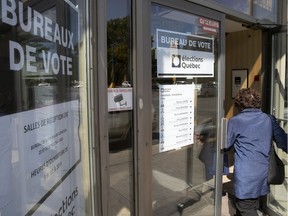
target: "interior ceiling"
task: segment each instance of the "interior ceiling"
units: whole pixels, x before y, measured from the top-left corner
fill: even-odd
[[[247,28],[242,26],[242,23],[241,23],[227,19],[225,21],[225,25],[226,33],[228,33],[240,31],[247,30]]]

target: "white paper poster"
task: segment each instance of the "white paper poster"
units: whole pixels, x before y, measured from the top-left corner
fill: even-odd
[[[159,88],[159,132],[160,130],[159,136],[160,136],[159,140],[160,144],[159,147],[159,151],[162,152],[183,147],[188,145],[193,144],[194,128],[194,85],[160,85]]]
[[[83,189],[81,184],[82,168],[78,168],[78,175],[71,176],[77,166],[81,162],[80,153],[79,120],[79,101],[76,100],[68,102],[14,114],[8,116],[0,117],[0,135],[1,141],[0,145],[1,159],[1,164],[5,164],[5,169],[1,169],[1,185],[5,182],[5,188],[0,188],[0,198],[1,204],[0,208],[2,215],[47,215],[38,213],[40,208],[48,204],[45,202],[52,197],[58,206],[50,206],[48,207],[55,210],[65,197],[69,193],[77,189],[77,198]],[[62,185],[69,180],[68,185]]]

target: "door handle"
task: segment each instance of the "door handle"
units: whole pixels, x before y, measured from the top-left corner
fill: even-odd
[[[221,130],[220,135],[221,133],[220,137],[221,135],[221,150],[222,150],[226,147],[227,137],[227,128],[228,122],[227,118],[222,118],[221,121]]]

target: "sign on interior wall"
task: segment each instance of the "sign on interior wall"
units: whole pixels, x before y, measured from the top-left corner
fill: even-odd
[[[247,88],[248,86],[248,69],[233,69],[232,72],[232,98],[235,98],[236,95],[239,90],[239,89],[243,88]]]
[[[195,87],[192,83],[192,85],[160,85],[159,88],[159,151],[162,152],[183,147],[188,145],[193,144],[194,128],[194,91]]]
[[[157,76],[160,77],[214,77],[214,38],[203,37],[195,35],[158,29],[157,30]]]

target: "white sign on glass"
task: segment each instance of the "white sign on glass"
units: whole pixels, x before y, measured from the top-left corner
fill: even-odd
[[[157,76],[160,77],[214,77],[214,39],[212,38],[205,37],[182,33],[157,29]]]
[[[1,140],[0,147],[0,165],[1,171],[0,178],[1,182],[5,183],[5,189],[0,189],[1,206],[2,212],[6,212],[5,215],[17,215],[14,211],[23,213],[22,215],[33,215],[41,205],[45,206],[45,202],[51,195],[57,203],[57,206],[49,206],[54,209],[65,199],[66,192],[56,198],[54,193],[56,190],[60,193],[58,187],[66,188],[66,185],[62,185],[63,181],[68,182],[67,188],[67,192],[72,194],[74,189],[78,193],[83,190],[81,181],[70,184],[77,179],[73,179],[70,175],[81,162],[81,158],[79,128],[80,121],[79,116],[79,101],[77,100],[63,103],[0,117],[0,136]],[[82,176],[81,169],[77,171],[79,176]],[[4,163],[6,168],[2,167]],[[70,186],[74,187],[71,190]],[[66,181],[67,178],[71,179]]]
[[[120,111],[131,110],[133,109],[132,96],[132,88],[108,88],[108,110],[109,112],[116,111]]]
[[[194,128],[194,91],[195,87],[192,83],[192,85],[160,85],[159,88],[159,143],[159,151],[162,152],[183,147],[188,145],[193,144]]]

